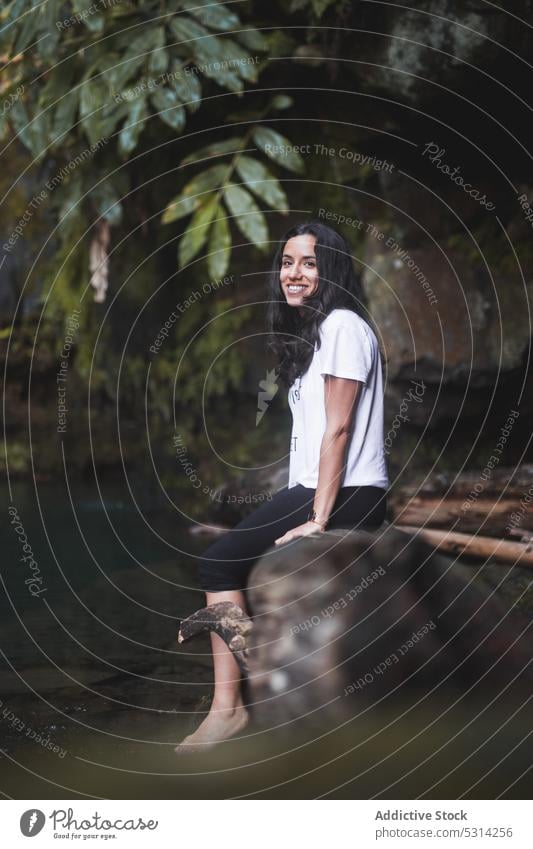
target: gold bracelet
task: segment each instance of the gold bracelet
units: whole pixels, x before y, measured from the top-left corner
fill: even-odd
[[[325,530],[327,526],[329,519],[324,522],[320,522],[316,517],[316,512],[313,507],[313,509],[309,512],[308,517],[308,521],[310,521],[320,525],[323,530]]]

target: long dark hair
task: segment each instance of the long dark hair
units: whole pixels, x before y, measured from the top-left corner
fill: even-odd
[[[287,387],[291,386],[295,379],[304,375],[308,368],[314,353],[315,343],[320,347],[319,327],[331,311],[338,308],[349,309],[357,314],[372,326],[367,313],[359,274],[355,271],[348,242],[336,231],[317,219],[291,227],[279,241],[268,280],[268,303],[266,320],[268,337],[267,345],[274,353],[278,362],[276,369],[280,379]],[[301,317],[298,310],[288,304],[280,284],[281,261],[287,241],[292,237],[307,234],[316,237],[315,252],[317,261],[318,285],[316,293],[304,299],[305,310]]]

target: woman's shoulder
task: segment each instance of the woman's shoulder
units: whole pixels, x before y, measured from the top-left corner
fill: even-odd
[[[374,332],[368,323],[359,315],[352,310],[344,308],[334,308],[326,317],[321,324],[321,328],[327,331],[343,326],[355,333],[364,333],[372,344],[377,343]]]

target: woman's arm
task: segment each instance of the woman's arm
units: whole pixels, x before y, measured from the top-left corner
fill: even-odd
[[[281,537],[275,540],[275,544],[282,544],[295,538],[317,532],[318,524],[325,526],[336,499],[340,487],[345,466],[345,454],[352,432],[355,412],[362,382],[353,379],[341,378],[326,374],[324,380],[326,420],[326,428],[322,439],[320,452],[319,471],[314,501],[316,520],[307,522],[289,531]]]
[[[321,444],[318,480],[314,501],[314,508],[316,515],[316,522],[325,526],[327,522],[341,486],[346,463],[345,455],[353,430],[355,412],[360,393],[361,381],[337,377],[327,374],[324,379],[326,427]]]

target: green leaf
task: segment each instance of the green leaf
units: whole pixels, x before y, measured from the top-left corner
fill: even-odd
[[[108,84],[109,90],[112,95],[120,93],[126,83],[137,71],[145,63],[145,56],[141,55],[133,56],[127,54],[124,56],[112,51],[98,60],[95,66],[101,73],[101,77]]]
[[[272,99],[271,104],[272,108],[283,110],[288,108],[293,105],[293,100],[290,96],[284,95],[277,95]]]
[[[210,144],[193,153],[190,154],[182,160],[182,164],[187,164],[211,157],[226,153],[235,152],[241,148],[241,139],[233,136],[232,138]]]
[[[98,4],[95,3],[92,8],[85,0],[73,0],[72,5],[72,11],[82,17],[83,25],[92,33],[99,34],[103,31],[105,23],[105,19],[102,14],[94,11]],[[88,14],[89,9],[93,12]]]
[[[102,134],[102,138],[109,138],[119,123],[129,114],[130,104],[128,103],[122,103],[117,105],[115,104],[106,106],[102,111],[103,120],[101,126]]]
[[[311,0],[311,4],[314,12],[317,18],[320,19],[326,10],[336,0]]]
[[[21,138],[24,143],[29,147],[24,137],[29,120],[25,104],[21,100],[17,100],[13,105],[9,112],[9,118],[14,130]]]
[[[109,221],[110,225],[114,226],[120,223],[122,219],[122,205],[118,195],[111,181],[107,180],[94,186],[89,195],[95,206],[100,216],[104,217]]]
[[[187,43],[211,35],[207,29],[203,26],[189,17],[181,14],[174,17],[170,20],[170,27],[175,36],[179,39]]]
[[[193,217],[187,229],[181,238],[178,253],[179,266],[182,267],[189,263],[200,250],[205,242],[210,224],[215,215],[218,208],[218,199],[216,195],[212,195],[207,200],[197,211]]]
[[[287,198],[279,182],[260,161],[245,155],[241,155],[237,161],[236,167],[237,171],[249,189],[250,189],[270,206],[284,213],[288,212],[288,203]]]
[[[8,131],[9,127],[7,122],[3,115],[0,112],[0,141],[2,141],[6,138]]]
[[[136,35],[132,36],[127,30],[124,34],[127,45],[127,51],[130,55],[135,56],[141,54],[147,55],[151,51],[164,43],[164,35],[162,43],[161,38],[161,27],[155,26],[146,26],[146,22],[135,28]]]
[[[117,38],[113,43],[116,50],[110,51],[108,47],[89,70],[88,75],[92,73],[96,66],[103,74],[104,79],[108,82],[110,90],[114,93],[119,93],[129,79],[141,68],[146,64],[150,67],[150,62],[158,56],[161,61],[164,50],[158,50],[164,43],[164,29],[160,27],[152,27],[142,31],[133,39],[129,33],[121,34],[128,38]]]
[[[96,13],[94,15],[88,16],[84,19],[84,24],[92,33],[96,35],[100,34],[104,31],[105,25],[105,19],[103,15]]]
[[[104,117],[102,111],[107,102],[108,93],[106,84],[100,79],[89,79],[80,87],[80,115],[83,128],[90,142],[94,144],[104,136],[103,123]]]
[[[168,66],[169,56],[168,52],[165,48],[165,30],[163,26],[155,28],[154,42],[155,42],[150,55],[148,65],[149,71],[155,74],[159,74],[164,72]]]
[[[202,92],[201,83],[197,75],[185,72],[181,72],[178,76],[174,76],[170,82],[180,100],[192,114],[200,107],[202,99]]]
[[[15,50],[11,47],[16,37],[17,33],[14,24],[19,23],[27,5],[27,0],[13,0],[0,11],[0,19],[2,26],[0,33],[0,42],[2,46],[6,48],[7,53],[13,54]]]
[[[256,82],[258,77],[257,68],[255,57],[252,56],[234,41],[226,37],[219,40],[223,48],[223,61],[233,63],[233,70],[243,79],[252,82]],[[216,73],[213,78],[216,79]]]
[[[60,30],[55,26],[56,22],[60,16],[61,0],[48,0],[48,2],[39,4],[38,10],[33,13],[39,18],[38,27],[39,35],[44,37],[39,39],[37,46],[37,51],[40,57],[47,60],[53,57],[60,37]]]
[[[50,115],[48,111],[38,111],[38,106],[32,104],[33,108],[37,113],[34,118],[30,118],[26,109],[26,105],[19,99],[11,108],[9,114],[9,118],[14,130],[22,142],[31,152],[36,158],[40,158],[46,150],[50,133]]]
[[[61,232],[64,238],[68,239],[74,231],[81,216],[82,179],[81,178],[81,173],[77,172],[66,178],[65,182],[61,183],[58,189],[54,190],[54,200],[59,203],[59,213]]]
[[[205,197],[202,193],[218,189],[228,173],[227,166],[215,165],[198,174],[191,180],[187,184],[180,194],[173,199],[166,209],[162,217],[162,223],[170,223],[195,211],[205,204]]]
[[[71,91],[74,84],[74,77],[76,69],[76,63],[73,59],[69,59],[54,67],[49,70],[46,75],[46,83],[42,88],[39,97],[39,104],[44,107],[54,105],[67,93]]]
[[[51,131],[51,115],[49,110],[44,111],[37,111],[33,120],[29,128],[32,140],[32,152],[36,158],[40,158],[47,152]]]
[[[72,89],[65,93],[55,108],[52,125],[52,143],[53,147],[57,146],[64,141],[65,137],[71,130],[74,123],[78,105],[79,95],[79,91]]]
[[[235,217],[236,223],[244,236],[262,250],[268,249],[267,241],[268,237],[268,230],[265,218],[257,206],[251,195],[246,190],[239,186],[231,185],[224,190],[224,197],[230,211]]]
[[[158,113],[158,117],[178,132],[182,131],[186,122],[186,117],[185,112],[175,92],[168,88],[162,87],[157,89],[152,93],[150,98],[153,105]]]
[[[257,30],[253,29],[247,29],[235,34],[236,39],[246,47],[251,50],[266,51],[269,49],[269,43],[264,34]]]
[[[231,30],[239,27],[241,23],[239,17],[222,4],[215,5],[212,0],[194,0],[194,7],[187,10],[196,18],[204,24],[212,29],[221,30]]]
[[[39,16],[34,8],[29,8],[22,16],[18,23],[19,34],[14,49],[15,54],[21,53],[35,38],[39,25]],[[44,34],[45,39],[48,34]],[[34,2],[31,6],[35,6]]]
[[[204,75],[213,79],[220,85],[231,91],[238,92],[243,90],[242,78],[256,81],[256,68],[246,60],[251,59],[236,43],[225,37],[219,38],[210,33],[207,29],[189,18],[180,16],[172,19],[170,26],[176,36],[188,49],[195,62]]]
[[[208,270],[211,279],[221,279],[225,274],[229,264],[232,244],[230,230],[223,208],[220,206],[218,210],[219,217],[216,219],[210,232],[209,254],[207,258]]]
[[[147,114],[145,97],[140,96],[129,104],[128,116],[120,132],[118,146],[120,152],[125,156],[135,149],[140,135],[144,127],[145,118]]]
[[[257,126],[253,132],[253,138],[258,147],[275,162],[296,173],[304,173],[305,169],[304,161],[298,152],[291,150],[293,146],[289,140],[270,128],[265,126]]]

